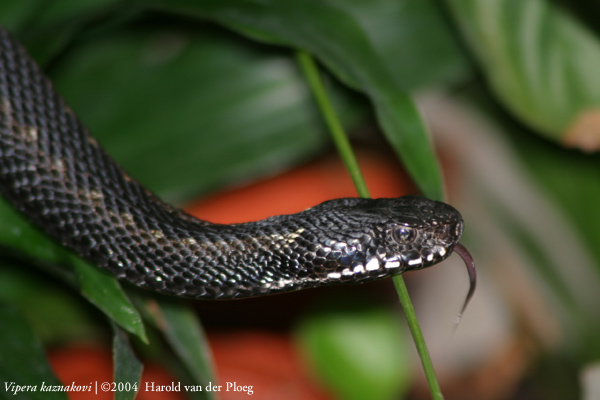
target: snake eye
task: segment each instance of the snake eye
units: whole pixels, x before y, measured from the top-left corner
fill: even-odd
[[[411,242],[414,238],[415,236],[415,232],[413,228],[405,226],[400,226],[394,230],[394,238],[398,243],[403,244]]]

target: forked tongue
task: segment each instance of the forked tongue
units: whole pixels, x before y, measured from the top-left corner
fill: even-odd
[[[455,245],[454,250],[463,260],[467,269],[469,275],[470,283],[470,287],[462,308],[456,319],[454,331],[456,331],[465,310],[475,291],[476,287],[476,269],[474,261],[472,257],[466,248],[461,244],[459,243]]]

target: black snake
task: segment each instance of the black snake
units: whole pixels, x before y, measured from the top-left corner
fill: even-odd
[[[5,30],[0,28],[0,192],[24,215],[48,234],[80,255],[128,282],[159,292],[183,297],[215,299],[249,297],[332,284],[361,283],[430,266],[444,260],[455,250],[461,254],[469,266],[472,284],[470,294],[474,288],[474,268],[466,250],[459,242],[463,228],[463,218],[454,208],[446,204],[415,196],[387,199],[346,198],[328,201],[297,214],[276,216],[261,221],[230,225],[216,224],[196,219],[163,202],[131,178],[105,153],[59,96],[26,52]]]

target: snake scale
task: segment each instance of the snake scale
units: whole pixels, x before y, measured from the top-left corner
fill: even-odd
[[[276,216],[255,222],[226,225],[199,220],[163,202],[129,176],[107,155],[57,93],[35,63],[6,30],[0,28],[0,192],[26,217],[53,238],[118,278],[151,290],[180,297],[217,299],[250,297],[326,285],[361,283],[433,265],[445,259],[455,250],[467,261],[470,257],[459,241],[463,228],[463,220],[458,211],[446,204],[415,196],[387,199],[348,198],[331,200],[297,214]],[[471,292],[475,288],[473,270]]]

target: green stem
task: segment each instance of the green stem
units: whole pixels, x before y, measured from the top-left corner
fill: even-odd
[[[334,142],[353,180],[358,192],[361,197],[370,197],[369,192],[346,134],[335,112],[332,104],[327,94],[315,62],[309,54],[304,51],[297,51],[297,58],[311,89],[332,136]],[[394,283],[418,352],[421,360],[428,384],[434,400],[444,400],[440,389],[426,344],[404,281],[401,275],[393,277]]]
[[[443,395],[436,377],[434,368],[426,344],[423,334],[421,329],[405,283],[401,274],[392,278],[397,291],[401,305],[403,309],[416,346],[431,393],[434,400],[443,400]]]
[[[297,51],[297,58],[303,71],[331,134],[334,142],[349,172],[360,197],[366,198],[370,197],[369,191],[347,136],[336,114],[322,81],[317,67],[314,61],[310,55],[303,51]]]

